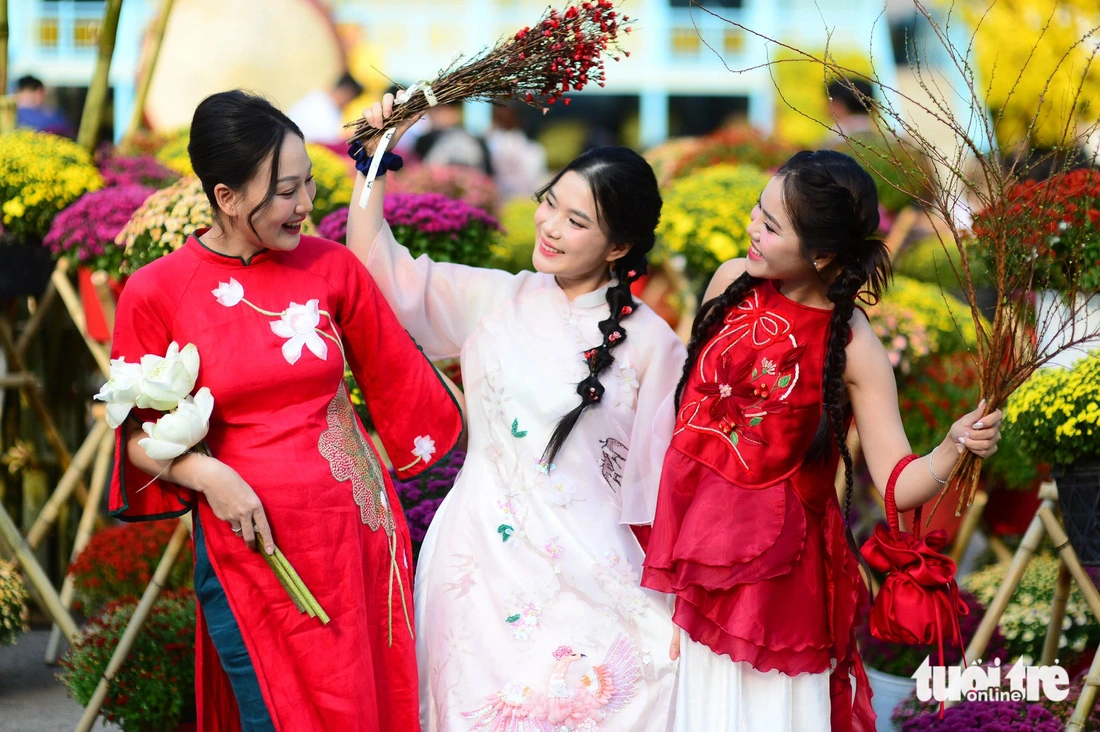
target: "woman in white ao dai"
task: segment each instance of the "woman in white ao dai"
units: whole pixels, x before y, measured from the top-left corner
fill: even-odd
[[[366,211],[352,209],[348,238],[399,318],[430,359],[461,358],[469,433],[467,460],[424,539],[416,574],[415,605],[422,722],[426,730],[669,730],[677,666],[667,651],[673,628],[666,598],[638,586],[643,552],[629,524],[651,523],[662,461],[673,427],[670,396],[679,377],[686,351],[671,329],[650,308],[630,299],[609,343],[613,362],[597,374],[600,388],[549,463],[543,457],[558,421],[580,403],[578,384],[590,385],[589,358],[605,338],[599,323],[610,322],[608,289],[643,272],[661,203],[649,164],[623,147],[586,152],[550,183],[537,214],[536,272],[512,274],[414,258],[393,239],[374,199]],[[618,236],[616,217],[644,234],[633,241]]]

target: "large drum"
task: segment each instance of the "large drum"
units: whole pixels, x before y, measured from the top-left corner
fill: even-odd
[[[344,53],[329,12],[314,0],[175,0],[144,111],[151,130],[168,130],[189,126],[196,105],[209,94],[239,87],[265,96],[284,110],[313,89],[329,89],[345,67]],[[146,43],[142,64],[151,50]]]

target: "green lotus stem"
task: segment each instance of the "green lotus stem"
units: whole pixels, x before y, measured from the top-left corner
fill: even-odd
[[[290,579],[282,565],[277,561],[273,555],[269,555],[265,552],[262,552],[265,560],[273,571],[297,608],[299,612],[307,612],[306,608],[298,595],[296,586]]]
[[[296,571],[279,549],[275,546],[274,555],[278,561],[282,562],[284,567],[292,580],[296,586],[305,605],[313,611],[323,624],[328,624],[330,619],[316,599],[308,589]]]

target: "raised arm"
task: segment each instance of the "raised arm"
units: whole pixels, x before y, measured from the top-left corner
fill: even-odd
[[[400,322],[432,360],[456,357],[483,317],[512,298],[529,275],[516,276],[507,272],[432,261],[426,254],[415,259],[394,237],[383,216],[384,178],[376,178],[367,207],[360,208],[358,201],[366,179],[358,173],[348,217],[347,246],[366,266],[378,288]],[[364,116],[376,127],[392,110],[392,96],[386,95],[383,103],[374,105]],[[399,139],[403,127],[394,138]]]
[[[896,383],[887,354],[862,311],[856,310],[852,320],[852,339],[847,349],[846,384],[856,425],[872,478],[879,491],[884,494],[887,481],[895,465],[912,451],[901,421]],[[953,424],[942,442],[932,452],[909,464],[901,473],[895,486],[896,503],[899,511],[911,510],[926,503],[938,494],[943,487],[937,478],[945,480],[964,451],[969,450],[984,458],[996,453],[1002,415],[1000,410],[985,415],[984,401],[973,411],[963,416]]]

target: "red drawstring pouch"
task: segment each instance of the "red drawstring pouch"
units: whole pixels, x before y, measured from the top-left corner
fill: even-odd
[[[947,533],[941,530],[931,532],[922,539],[920,535],[921,507],[915,509],[913,533],[901,531],[894,493],[895,485],[903,469],[918,456],[912,455],[901,460],[894,469],[886,486],[885,501],[888,529],[880,524],[861,548],[861,554],[871,568],[886,575],[869,615],[869,626],[872,636],[880,640],[910,645],[936,645],[940,655],[940,664],[944,665],[944,636],[961,648],[962,641],[958,617],[968,613],[968,608],[961,599],[955,579],[956,564],[941,552],[947,541]]]

